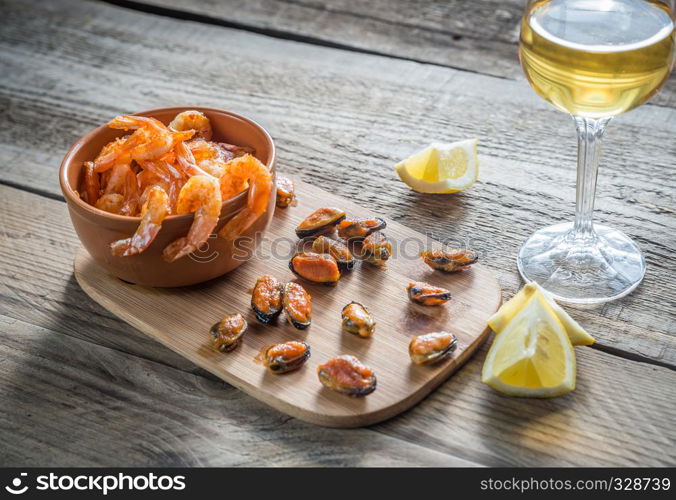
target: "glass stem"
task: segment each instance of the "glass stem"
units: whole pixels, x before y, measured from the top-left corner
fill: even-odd
[[[576,123],[578,138],[578,160],[577,175],[575,219],[572,233],[575,239],[587,240],[595,238],[592,221],[598,169],[603,135],[606,126],[610,118],[597,119],[577,117],[573,117]]]

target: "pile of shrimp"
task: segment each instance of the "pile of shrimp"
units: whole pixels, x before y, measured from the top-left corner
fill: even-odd
[[[108,123],[109,127],[131,132],[105,145],[95,159],[84,163],[80,196],[88,203],[107,212],[130,216],[140,216],[141,220],[136,232],[130,237],[111,243],[112,255],[123,257],[139,254],[149,247],[161,229],[162,222],[168,215],[194,213],[194,219],[187,235],[172,242],[163,251],[164,260],[172,262],[193,252],[206,242],[216,226],[221,212],[222,203],[250,187],[246,207],[226,223],[219,232],[220,237],[231,240],[237,237],[265,212],[273,187],[272,175],[266,166],[254,157],[248,148],[212,141],[212,129],[208,118],[202,112],[191,110],[177,114],[168,127],[155,118],[129,115],[118,116]]]

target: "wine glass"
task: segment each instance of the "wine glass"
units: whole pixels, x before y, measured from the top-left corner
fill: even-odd
[[[674,0],[530,0],[527,5],[521,24],[519,55],[522,67],[531,85],[539,95],[574,118],[578,136],[578,161],[575,220],[571,223],[558,224],[538,230],[521,247],[517,260],[518,268],[524,280],[537,282],[557,298],[565,302],[594,304],[614,300],[629,293],[638,286],[645,273],[645,260],[637,245],[621,231],[592,222],[592,216],[602,136],[611,118],[642,104],[654,95],[668,78],[674,63]]]

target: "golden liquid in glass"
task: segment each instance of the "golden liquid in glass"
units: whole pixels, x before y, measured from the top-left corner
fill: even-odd
[[[523,69],[533,88],[545,99],[561,110],[577,116],[593,118],[610,117],[620,114],[644,103],[660,88],[669,75],[674,62],[674,24],[671,13],[664,4],[642,0],[543,0],[532,4],[522,20],[519,54]]]

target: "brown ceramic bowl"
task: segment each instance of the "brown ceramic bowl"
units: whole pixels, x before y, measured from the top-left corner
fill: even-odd
[[[112,242],[133,235],[141,218],[112,214],[98,209],[88,204],[79,197],[77,193],[81,177],[83,162],[92,160],[106,143],[125,133],[111,129],[104,124],[95,129],[77,141],[68,152],[62,162],[59,175],[60,185],[66,200],[72,222],[81,243],[96,261],[113,275],[126,281],[146,286],[165,287],[192,285],[220,276],[238,267],[245,259],[235,259],[233,244],[213,235],[199,251],[170,263],[165,262],[161,257],[164,247],[179,237],[186,235],[193,220],[193,214],[173,215],[166,218],[154,242],[141,254],[128,257],[114,257],[109,247]],[[135,114],[155,117],[167,125],[178,112],[193,108],[204,113],[211,120],[214,140],[255,148],[256,157],[270,168],[274,176],[275,172],[276,154],[274,143],[266,130],[252,120],[231,112],[212,108],[196,107],[173,107],[143,111]],[[275,189],[265,212],[241,237],[253,239],[256,246],[261,238],[255,238],[256,233],[262,233],[268,226],[275,208]],[[248,190],[224,202],[216,231],[245,206]],[[247,250],[255,248],[248,244]]]

